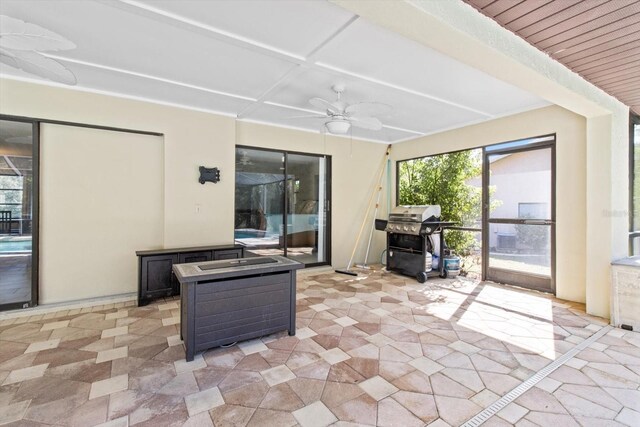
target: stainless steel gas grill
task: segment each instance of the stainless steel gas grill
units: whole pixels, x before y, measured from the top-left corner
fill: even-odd
[[[397,206],[390,212],[388,221],[377,221],[376,228],[387,232],[387,242],[386,267],[388,271],[393,271],[416,278],[420,283],[424,283],[429,276],[435,276],[446,277],[447,273],[444,267],[444,255],[446,247],[443,230],[448,226],[453,226],[455,222],[440,221],[441,208],[437,205],[416,205],[412,206]],[[433,255],[439,256],[436,268],[431,268],[434,266]],[[434,234],[438,240],[434,240]]]

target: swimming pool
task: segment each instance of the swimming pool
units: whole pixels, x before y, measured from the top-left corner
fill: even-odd
[[[236,229],[234,232],[235,239],[250,239],[248,238],[256,239],[267,238],[277,236],[277,234],[268,232],[263,230],[245,229]]]
[[[0,253],[17,253],[32,252],[32,240],[0,240]]]

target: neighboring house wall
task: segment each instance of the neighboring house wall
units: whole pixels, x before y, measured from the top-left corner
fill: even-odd
[[[140,243],[139,249],[224,244],[232,243],[234,230],[235,144],[333,155],[332,234],[332,261],[336,267],[346,265],[364,215],[369,197],[375,187],[376,173],[385,151],[386,145],[357,140],[351,142],[347,139],[237,121],[231,117],[82,91],[0,78],[0,114],[68,121],[164,133],[157,143],[163,144],[162,180],[156,181],[153,190],[160,189],[163,197],[162,240],[150,239],[147,245]],[[71,298],[64,292],[47,293],[47,277],[41,277],[42,304],[136,291],[138,285],[134,276],[125,285],[93,287],[89,282],[78,288]],[[202,185],[197,182],[199,165],[220,168],[222,177],[219,183]],[[66,268],[80,269],[90,276],[92,265],[76,263],[72,258],[61,258],[65,265],[46,266],[58,270]],[[135,254],[126,249],[121,255],[135,272]],[[128,212],[124,206],[119,221],[131,221],[137,213]],[[64,242],[50,240],[49,251],[64,250]],[[41,231],[42,239],[46,239],[52,226],[45,221]],[[356,261],[363,259],[366,241],[357,250]],[[378,236],[376,242],[375,259],[379,259],[382,239]],[[99,260],[100,248],[98,244],[88,248]],[[56,198],[55,189],[42,194],[43,198]],[[82,162],[83,158],[69,155],[68,162]],[[48,157],[42,156],[42,166],[46,167]],[[103,278],[102,283],[108,283],[108,278]],[[48,259],[41,259],[41,263],[47,263]]]
[[[395,160],[400,160],[472,148],[548,134],[556,134],[556,188],[557,194],[556,219],[557,223],[556,232],[556,293],[559,298],[581,302],[586,301],[586,222],[587,218],[586,205],[586,123],[583,117],[556,106],[551,106],[470,126],[395,144],[392,155]],[[534,190],[535,184],[521,184],[521,191],[527,195]]]
[[[490,166],[491,171],[490,184],[493,189],[492,200],[497,201],[496,206],[491,212],[491,218],[519,218],[523,214],[521,204],[537,204],[539,208],[543,209],[542,216],[535,216],[539,219],[551,219],[551,161],[550,150],[546,149],[495,157]],[[516,229],[513,225],[505,224],[494,224],[489,235],[489,242],[490,248],[499,248],[498,235],[516,233]],[[468,181],[470,185],[481,187],[481,176]]]

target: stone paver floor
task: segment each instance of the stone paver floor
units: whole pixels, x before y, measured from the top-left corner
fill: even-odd
[[[142,308],[123,303],[0,321],[0,425],[141,426],[340,426],[369,425],[387,426],[460,425],[606,325],[606,321],[585,314],[583,305],[559,301],[551,296],[484,282],[434,279],[422,285],[409,278],[377,271],[354,277],[332,273],[300,274],[297,293],[297,334],[293,338],[283,333],[201,353],[192,363],[184,362],[184,350],[178,334],[179,318],[178,299],[161,300]],[[640,334],[614,328],[488,420],[484,425],[551,426],[640,425]]]

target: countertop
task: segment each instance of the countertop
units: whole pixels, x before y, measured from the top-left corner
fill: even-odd
[[[213,270],[201,270],[198,266],[220,264],[229,262],[229,260],[211,261],[181,264],[174,264],[173,270],[180,283],[192,282],[216,279],[222,279],[254,274],[268,273],[284,271],[296,270],[304,268],[304,264],[281,256],[268,256],[277,261],[276,263],[252,265],[240,265],[232,267]]]
[[[194,252],[215,250],[236,249],[240,249],[245,246],[239,244],[231,243],[227,245],[216,245],[204,246],[192,247],[170,248],[155,249],[143,250],[136,251],[136,255],[138,256],[161,255],[166,254],[179,253]]]

